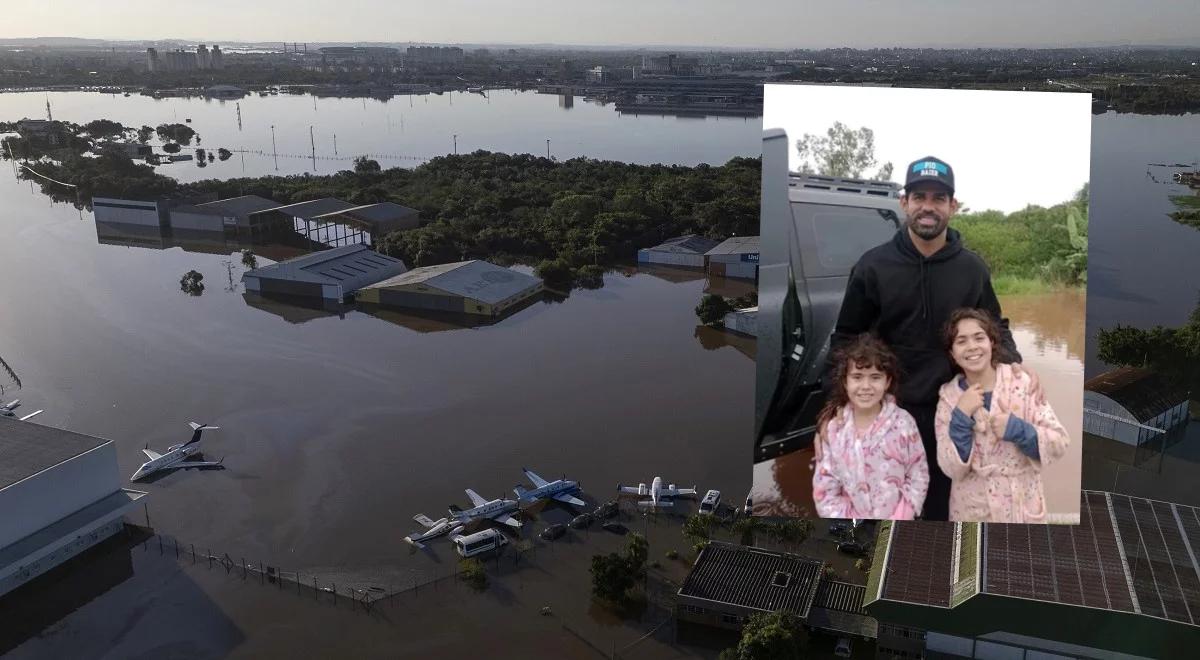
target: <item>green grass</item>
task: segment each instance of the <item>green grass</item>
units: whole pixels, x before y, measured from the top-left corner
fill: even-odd
[[[1012,275],[994,274],[992,278],[993,287],[997,295],[1011,295],[1038,294],[1076,288],[1084,288],[1081,286],[1071,286],[1058,283],[1054,283],[1038,278]]]

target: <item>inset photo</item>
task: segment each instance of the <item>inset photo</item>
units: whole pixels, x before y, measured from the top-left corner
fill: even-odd
[[[765,88],[759,279],[756,410],[752,504],[755,515],[835,518],[1075,524],[1079,522],[1091,109],[1090,94],[770,84]]]

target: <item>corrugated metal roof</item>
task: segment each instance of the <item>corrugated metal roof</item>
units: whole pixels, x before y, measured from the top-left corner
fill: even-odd
[[[790,611],[803,618],[807,616],[814,597],[823,562],[796,555],[711,541],[702,551],[679,591],[680,595],[710,600],[768,612],[783,609]]]
[[[647,249],[652,251],[682,253],[702,255],[718,245],[718,241],[702,237],[693,234],[670,238],[661,244]]]
[[[1085,390],[1105,395],[1129,411],[1138,422],[1145,423],[1182,402],[1188,399],[1188,392],[1181,387],[1171,385],[1165,378],[1148,369],[1131,367],[1122,367],[1096,376],[1085,383]]]
[[[336,211],[313,217],[316,219],[339,214],[345,214],[365,222],[376,223],[384,223],[405,218],[420,212],[414,209],[390,202],[379,203],[359,206],[340,211]]]
[[[311,220],[327,214],[348,210],[357,207],[353,204],[336,198],[321,198],[273,208],[272,210],[282,212],[294,217]]]
[[[197,205],[201,207],[209,207],[231,216],[240,217],[263,211],[280,207],[279,202],[255,195],[245,195],[239,197],[224,199]]]
[[[760,236],[735,236],[727,239],[706,252],[706,256],[721,254],[759,254],[761,242]]]
[[[365,245],[357,244],[312,253],[245,272],[243,277],[257,277],[263,279],[276,279],[323,284],[340,284],[345,295],[366,286],[405,272],[407,268],[401,260],[377,253]]]
[[[471,260],[417,268],[373,285],[372,288],[409,285],[419,283],[456,295],[494,304],[539,286],[541,279],[480,260]]]
[[[0,417],[0,490],[46,469],[110,442],[101,438],[6,417]]]

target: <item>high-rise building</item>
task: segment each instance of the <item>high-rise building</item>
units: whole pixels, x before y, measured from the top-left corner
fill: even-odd
[[[218,70],[223,69],[223,54],[219,46],[219,45],[214,44],[211,53],[211,68]]]
[[[197,67],[202,70],[206,70],[211,68],[211,58],[210,53],[205,44],[200,44],[196,51]]]
[[[159,71],[161,66],[156,48],[147,48],[147,63],[148,71],[152,73]]]

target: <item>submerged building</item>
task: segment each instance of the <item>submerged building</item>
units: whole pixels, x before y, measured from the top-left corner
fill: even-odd
[[[692,234],[676,237],[666,240],[662,244],[649,248],[643,248],[638,251],[637,258],[639,264],[656,264],[697,268],[704,268],[706,261],[705,254],[718,245],[718,241]]]
[[[1180,425],[1187,423],[1189,394],[1184,388],[1170,384],[1165,378],[1146,368],[1121,367],[1087,380],[1084,389],[1085,410],[1084,431],[1090,434],[1137,447],[1173,430]]]
[[[418,268],[363,288],[357,297],[358,301],[385,306],[489,316],[497,316],[543,292],[543,282],[539,278],[479,260],[471,260]]]
[[[725,240],[705,253],[705,266],[709,275],[744,279],[757,279],[760,248],[760,236],[736,236]]]
[[[342,301],[362,288],[406,272],[408,267],[400,260],[380,254],[360,243],[313,253],[248,271],[241,278],[248,293],[334,301]]]
[[[146,492],[121,488],[115,444],[110,440],[0,416],[0,595],[9,592],[122,530],[123,515],[131,511]]]
[[[910,521],[881,523],[866,591],[865,609],[879,621],[878,657],[975,658],[1104,658],[1189,657],[1200,644],[1200,571],[1196,553],[1200,548],[1200,508],[1113,493],[1083,490],[1080,525],[995,524]]]

